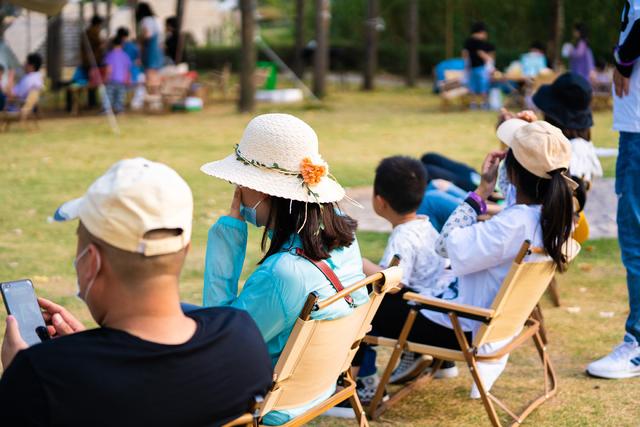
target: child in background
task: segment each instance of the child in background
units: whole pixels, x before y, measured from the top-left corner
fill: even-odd
[[[373,207],[376,213],[391,223],[393,229],[379,266],[363,258],[364,273],[369,275],[388,267],[394,256],[399,254],[400,264],[403,269],[402,288],[399,292],[385,297],[372,323],[372,333],[385,336],[385,324],[390,323],[404,322],[405,318],[395,319],[406,310],[399,310],[397,306],[407,304],[402,296],[405,292],[412,291],[431,297],[440,297],[446,292],[455,296],[455,287],[451,286],[455,279],[448,268],[448,261],[435,253],[435,242],[439,235],[430,222],[428,217],[416,214],[421,203],[427,184],[426,172],[420,161],[408,157],[394,156],[383,160],[377,168],[374,183]],[[357,363],[354,359],[354,366],[360,366],[358,377],[359,383],[358,394],[364,405],[371,400],[378,385],[375,363],[376,353],[371,347],[365,345]],[[429,367],[429,361],[422,356],[406,352],[391,379],[395,383],[403,382],[415,377]],[[457,369],[453,363],[443,366],[441,376],[457,376]]]
[[[124,27],[119,27],[115,36],[121,38],[123,42],[122,47],[129,57],[131,61],[130,76],[130,88],[133,92],[133,96],[131,100],[131,109],[138,110],[143,107],[146,91],[144,85],[144,75],[142,68],[140,49],[137,43],[129,39],[130,31]]]
[[[25,101],[30,92],[43,89],[44,83],[40,70],[42,63],[42,58],[40,54],[36,53],[32,53],[27,56],[24,68],[25,73],[18,83],[14,85],[14,77],[11,71],[9,73],[9,80],[7,92],[9,98],[19,101],[21,103]]]
[[[104,62],[106,69],[106,95],[103,100],[103,107],[105,111],[113,110],[116,114],[124,112],[124,105],[127,86],[130,81],[130,71],[132,63],[130,58],[123,49],[123,37],[116,36],[112,43],[112,48],[106,56]]]

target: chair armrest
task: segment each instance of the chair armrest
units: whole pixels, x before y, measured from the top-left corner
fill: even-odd
[[[476,320],[487,323],[493,318],[495,311],[491,309],[487,309],[475,306],[453,303],[446,300],[431,298],[412,292],[406,292],[403,297],[406,300],[414,302],[424,308],[434,311],[441,312],[447,314],[451,312],[455,313],[460,317]]]

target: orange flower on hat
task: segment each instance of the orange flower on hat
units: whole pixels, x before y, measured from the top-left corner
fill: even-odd
[[[300,166],[300,170],[304,183],[308,185],[316,185],[320,182],[323,177],[327,175],[327,168],[326,164],[320,165],[313,164],[312,160],[308,156],[302,159]]]

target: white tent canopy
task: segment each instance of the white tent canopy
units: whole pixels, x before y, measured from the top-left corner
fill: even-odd
[[[14,4],[14,5],[45,14],[50,16],[57,15],[62,9],[67,2],[67,0],[8,0],[8,3]]]

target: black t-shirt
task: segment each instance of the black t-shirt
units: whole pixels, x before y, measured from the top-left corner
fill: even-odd
[[[483,66],[484,62],[477,53],[480,50],[487,52],[487,53],[495,51],[495,47],[490,43],[473,37],[469,37],[465,42],[464,49],[468,51],[469,54],[470,64],[472,68]]]
[[[210,308],[188,313],[197,323],[197,331],[189,341],[180,345],[165,345],[145,341],[120,330],[99,328],[48,341],[19,352],[0,380],[0,425],[5,426],[148,426],[204,426],[219,425],[247,411],[253,395],[264,395],[272,380],[272,367],[263,338],[247,312],[229,308]]]

